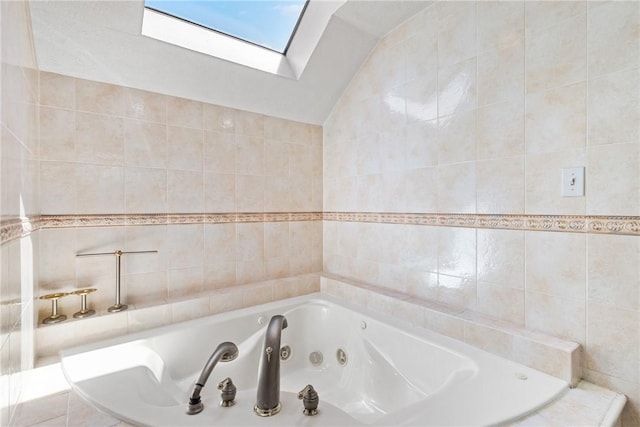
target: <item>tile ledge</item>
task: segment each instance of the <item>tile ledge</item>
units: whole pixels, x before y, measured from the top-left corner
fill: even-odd
[[[416,326],[432,330],[494,354],[517,362],[559,378],[576,388],[582,377],[582,346],[578,343],[537,332],[469,310],[455,308],[419,298],[394,290],[369,284],[334,274],[322,273],[321,291],[332,295],[350,300],[363,305],[372,310],[386,312],[409,322]],[[477,337],[468,337],[466,331],[473,327],[483,335],[480,344]],[[496,333],[500,335],[501,345],[491,341]],[[442,323],[427,318],[428,315],[438,316]],[[389,297],[391,302],[382,300]]]

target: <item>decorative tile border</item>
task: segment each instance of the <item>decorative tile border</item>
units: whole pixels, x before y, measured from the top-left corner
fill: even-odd
[[[640,216],[598,216],[542,215],[462,214],[347,212],[285,212],[255,213],[205,213],[201,214],[183,213],[161,214],[121,214],[99,215],[47,215],[8,219],[0,222],[0,244],[18,238],[40,229],[47,229],[81,227],[133,226],[143,225],[200,224],[305,221],[317,221],[321,220],[372,223],[420,225],[537,231],[547,231],[640,236]]]
[[[334,221],[423,225],[457,227],[538,231],[549,231],[640,236],[640,216],[600,216],[544,215],[459,214],[411,213],[377,213],[367,212],[363,213],[323,212],[323,220]]]

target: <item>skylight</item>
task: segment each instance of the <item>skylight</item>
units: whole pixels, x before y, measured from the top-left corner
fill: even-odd
[[[281,54],[286,54],[286,52],[307,4],[307,0],[283,0],[279,1],[263,0],[199,0],[195,1],[187,0],[168,1],[164,0],[145,0],[145,7],[242,40],[277,52]]]

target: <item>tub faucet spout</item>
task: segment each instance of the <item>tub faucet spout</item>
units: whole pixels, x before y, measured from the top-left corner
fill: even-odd
[[[200,394],[201,390],[205,385],[211,373],[218,362],[228,362],[236,359],[238,355],[238,348],[233,342],[223,342],[217,346],[204,367],[195,385],[189,400],[186,413],[190,415],[194,415],[201,412],[204,406],[201,400]]]
[[[257,415],[264,417],[271,416],[276,414],[281,410],[280,397],[280,350],[282,330],[288,326],[286,318],[281,315],[275,315],[271,319],[267,328],[264,342],[264,346],[260,361],[258,376],[257,397],[257,401],[254,410]]]

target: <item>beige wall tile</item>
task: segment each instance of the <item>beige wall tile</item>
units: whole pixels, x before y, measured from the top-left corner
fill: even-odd
[[[289,229],[290,227],[288,222],[273,222],[264,224],[264,255],[266,259],[288,257],[289,253]]]
[[[243,223],[237,224],[236,233],[237,244],[236,249],[236,260],[247,262],[254,261],[262,261],[265,255],[264,251],[265,247],[264,243],[265,233],[263,223]]]
[[[263,138],[254,136],[238,135],[236,138],[236,170],[238,174],[247,175],[256,175],[260,176],[264,175],[264,142]]]
[[[640,144],[636,143],[614,144],[591,147],[588,150],[588,162],[586,172],[587,186],[587,213],[593,215],[638,215],[640,211]]]
[[[264,137],[264,115],[243,111],[237,111],[235,115],[235,130],[237,135]]]
[[[55,108],[44,107],[40,107],[39,114],[40,131],[39,150],[40,160],[75,161],[76,155],[75,138],[76,124],[74,111]]]
[[[405,84],[404,72],[397,78],[397,83],[395,83],[381,94],[380,113],[380,132],[387,132],[401,129],[406,123],[406,101]],[[393,58],[397,63],[404,64],[403,58]],[[363,122],[363,127],[368,122]]]
[[[380,169],[382,173],[395,173],[404,171],[406,167],[405,154],[406,140],[404,130],[400,131],[394,132],[381,132],[379,139]]]
[[[124,162],[126,166],[133,166],[151,168],[160,168],[165,169],[168,163],[167,156],[167,127],[162,124],[128,119],[124,121]]]
[[[464,341],[474,346],[509,359],[512,357],[512,336],[508,334],[498,330],[475,324],[468,322],[464,322]]]
[[[167,111],[166,96],[156,93],[130,88],[126,88],[125,96],[126,100],[126,116],[131,118],[160,123],[166,123]]]
[[[640,25],[640,7],[637,2],[613,2],[595,10],[589,10],[587,29],[588,69],[590,78],[607,73],[629,68],[637,68],[640,64],[640,40],[638,36],[638,29]]]
[[[461,213],[466,213],[475,212],[476,208],[476,167],[475,163],[460,163],[462,164],[446,165],[438,168],[438,212]]]
[[[76,167],[73,163],[47,162],[42,161],[40,165],[40,208],[42,214],[71,214],[77,212],[76,195]]]
[[[289,177],[277,176],[268,176],[264,178],[265,192],[265,201],[264,208],[266,212],[289,211],[293,211],[293,206],[292,195],[290,191],[290,184],[293,184]]]
[[[438,121],[438,164],[442,165],[476,160],[476,110],[471,110],[444,117],[440,117]]]
[[[380,249],[380,224],[372,224],[360,223],[355,229],[349,231],[356,234],[356,252],[359,259],[365,260],[377,263],[379,259]],[[328,248],[333,252],[340,250],[337,245],[351,245],[348,243],[342,243],[343,237],[338,237],[338,233],[343,234],[342,226],[337,225],[343,223],[335,223],[331,222],[324,225],[326,231],[322,249]],[[436,248],[437,246],[437,238],[436,240]]]
[[[588,119],[589,145],[628,142],[637,142],[640,138],[640,69],[637,68],[610,74],[589,81],[588,96]]]
[[[526,113],[525,126],[526,148],[527,153],[553,152],[584,148],[586,144],[586,82],[575,84],[543,92],[539,92],[527,95],[526,100]]]
[[[40,94],[39,101],[41,105],[56,107],[60,108],[75,109],[76,87],[76,79],[71,77],[58,74],[40,71]]]
[[[199,292],[202,292],[204,279],[203,274],[203,266],[188,268],[180,269],[172,269],[168,270],[168,282],[167,284],[168,298],[173,298],[183,296],[193,295]]]
[[[235,134],[231,133],[216,132],[204,131],[204,165],[205,171],[209,171],[219,173],[232,174],[236,174],[236,157]]]
[[[437,100],[438,94],[437,67],[434,72],[435,65],[431,65],[425,66],[415,61],[420,61],[420,58],[435,58],[436,55],[430,56],[428,53],[421,50],[420,55],[416,55],[416,59],[412,61],[413,67],[409,68],[417,73],[426,73],[423,75],[421,74],[414,79],[409,81],[405,87],[406,101],[406,112],[408,121],[417,121],[421,122],[436,119],[438,115],[438,104]],[[435,39],[429,43],[435,44]]]
[[[483,161],[477,162],[477,178],[477,213],[505,214],[515,214],[524,212],[524,190],[525,178],[524,161],[522,156],[517,157]]]
[[[41,230],[40,246],[38,249],[38,263],[40,286],[47,286],[47,289],[52,289],[49,284],[73,281],[75,280],[77,244],[75,229],[58,229],[54,230]]]
[[[477,111],[477,159],[492,159],[508,157],[524,154],[524,104],[521,99],[515,102],[502,102],[479,108]]]
[[[238,261],[236,264],[236,282],[238,285],[243,284],[248,284],[265,280],[265,268],[263,259],[258,261]],[[245,295],[248,300],[244,298],[246,291],[243,291],[243,303],[245,307],[259,303],[264,303],[269,301],[261,300],[256,296],[257,300],[252,300],[248,293]]]
[[[236,212],[236,177],[232,174],[223,174],[206,172],[204,175],[204,210],[207,212]]]
[[[77,211],[74,213],[95,214],[124,213],[124,168],[120,167],[83,164],[78,164],[76,170],[76,201]]]
[[[525,283],[525,233],[521,231],[507,230],[486,230],[478,229],[477,234],[477,276],[479,281],[516,289],[524,289]]]
[[[171,225],[167,227],[167,240],[174,243],[168,246],[168,268],[173,269],[177,269],[193,267],[199,267],[203,265],[204,243],[204,230],[203,225]]]
[[[76,79],[76,107],[78,111],[85,111],[89,112],[107,114],[115,116],[124,116],[126,109],[126,96],[124,87],[110,84],[87,80]]]
[[[167,188],[168,194],[167,198],[168,204],[168,212],[181,213],[194,213],[203,212],[204,206],[203,173],[195,171],[169,170],[167,173]]]
[[[358,175],[367,175],[376,173],[380,173],[380,146],[378,142],[378,135],[368,135],[358,139],[356,142],[356,154],[357,158],[356,162],[357,172]]]
[[[438,20],[438,57],[440,66],[450,65],[473,56],[476,46],[476,2],[443,2],[437,4]]]
[[[477,104],[477,60],[475,57],[458,63],[454,65],[439,69],[438,76],[438,117],[447,116],[464,111],[476,108]],[[462,3],[448,3],[451,4],[464,4]]]
[[[517,289],[480,281],[477,282],[477,311],[497,319],[506,321],[516,325],[524,325],[525,321],[524,312],[525,314],[525,293],[523,289]]]
[[[167,125],[199,129],[203,129],[203,104],[200,102],[181,98],[167,97]]]
[[[451,227],[438,228],[438,273],[475,279],[476,275],[476,230],[472,229]]]
[[[167,135],[168,139],[168,165],[169,169],[203,171],[203,132],[198,129],[192,129],[169,126]]]
[[[439,274],[423,270],[419,267],[409,267],[407,275],[407,293],[411,296],[425,300],[435,301],[438,297],[438,275]]]
[[[588,300],[619,308],[638,311],[640,298],[640,270],[637,262],[640,258],[640,240],[632,236],[591,235],[588,238],[588,262],[587,266],[588,294]]]
[[[315,163],[313,157],[313,151],[311,147],[303,145],[292,144],[289,151],[289,174],[291,177],[302,178],[306,178],[319,175],[321,172],[320,168]]]
[[[438,124],[437,120],[428,120],[430,121],[418,122],[409,124],[406,129],[406,166],[408,170],[422,168],[437,165],[438,159],[439,144],[438,137]],[[378,173],[380,168],[376,169],[375,166],[362,170],[359,166],[358,171],[359,176],[366,173]],[[368,153],[362,154],[359,149],[358,156],[358,161],[363,158],[374,157]]]
[[[76,115],[76,161],[84,163],[90,163],[119,166],[124,165],[124,123],[122,118],[102,115],[78,112]]]
[[[214,260],[205,264],[204,276],[204,288],[208,290],[212,289],[223,288],[235,285],[237,283],[236,278],[236,263],[234,262]]]
[[[475,279],[458,277],[439,274],[438,279],[438,302],[453,307],[475,311],[477,308],[477,288]]]
[[[637,311],[626,310],[589,301],[588,307],[589,312],[587,341],[586,346],[586,368],[605,374],[637,383],[640,370],[640,344],[639,340],[640,334],[640,319]]]
[[[482,52],[494,49],[503,45],[510,45],[515,42],[519,42],[524,38],[525,12],[525,1],[515,1],[513,2],[477,2],[477,48],[478,52]]]
[[[378,229],[378,236],[379,252],[378,256],[379,262],[397,265],[401,264],[407,257],[407,236],[401,225],[400,227],[390,224],[379,224]],[[356,226],[355,231],[357,234],[357,224],[352,224]]]
[[[574,17],[555,25],[533,30],[528,33],[526,39],[526,92],[531,93],[546,89],[583,81],[586,79],[586,13]]]
[[[289,177],[290,159],[290,154],[291,144],[281,142],[278,140],[266,140],[264,144],[264,172],[266,176]]]
[[[579,234],[544,232],[526,232],[525,254],[526,258],[526,291],[531,292],[538,292],[580,301],[584,301],[586,297],[586,236]]]
[[[585,13],[587,1],[574,1],[570,2],[560,1],[549,1],[547,2],[525,2],[526,26],[526,30],[538,30],[550,26],[556,25],[568,19]]]
[[[205,225],[205,253],[204,255],[206,264],[211,264],[217,261],[223,261],[235,263],[236,257],[236,224],[209,224]]]
[[[125,191],[125,209],[126,213],[163,213],[167,212],[167,175],[165,170],[161,169],[133,168],[126,168],[124,181]]]
[[[209,104],[203,104],[204,130],[227,133],[235,133],[235,122],[236,110],[230,108]]]
[[[478,105],[480,106],[502,101],[509,101],[516,102],[524,97],[525,87],[525,52],[523,40],[514,40],[513,42],[502,46],[496,50],[492,50],[479,54],[477,60],[477,87]]]
[[[527,288],[525,299],[525,322],[528,329],[545,333],[561,338],[566,339],[583,344],[586,342],[586,303],[584,298],[579,298],[573,299],[532,292]]]
[[[265,185],[263,176],[240,175],[236,175],[236,207],[238,212],[263,212],[265,204],[264,200],[265,194]]]
[[[411,212],[438,212],[438,167],[429,167],[431,168],[414,169],[406,173],[406,209]]]
[[[280,256],[282,257],[269,258],[265,260],[265,279],[268,280],[275,279],[279,279],[288,277],[292,274],[289,267],[291,261],[288,256]],[[282,290],[279,291],[286,293],[290,293]]]

